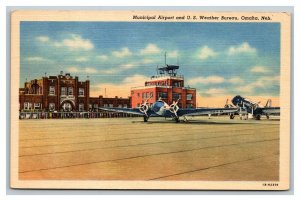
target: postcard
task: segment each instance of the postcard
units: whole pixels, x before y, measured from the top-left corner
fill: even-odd
[[[173,11],[53,11],[19,10],[12,13],[11,26],[11,188],[49,189],[150,189],[199,190],[288,190],[290,185],[290,125],[291,17],[290,13]]]

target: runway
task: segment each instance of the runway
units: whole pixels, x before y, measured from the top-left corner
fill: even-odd
[[[231,120],[227,117],[213,117],[209,120],[207,116],[194,118],[187,122],[175,123],[169,119],[159,118],[152,118],[145,124],[141,118],[86,119],[74,119],[20,120],[19,158],[19,178],[26,180],[47,179],[86,180],[175,180],[228,181],[279,181],[279,120],[268,120],[264,119],[260,121],[235,119]]]

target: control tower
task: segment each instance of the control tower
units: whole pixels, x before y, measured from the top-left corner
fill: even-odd
[[[157,68],[157,75],[151,76],[150,79],[145,81],[145,85],[140,87],[134,87],[131,89],[132,103],[132,107],[139,107],[147,98],[150,105],[157,101],[160,98],[167,103],[171,105],[173,101],[179,100],[178,106],[182,108],[196,108],[196,88],[184,87],[184,76],[178,74],[179,69],[179,65],[172,65],[166,64],[166,56],[165,59],[165,65]]]

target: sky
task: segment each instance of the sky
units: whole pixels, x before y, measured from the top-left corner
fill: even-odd
[[[60,71],[68,72],[82,80],[89,79],[91,84],[91,96],[104,95],[105,91],[108,97],[126,97],[130,95],[130,87],[143,86],[145,81],[151,76],[156,74],[156,67],[164,65],[164,53],[167,52],[167,64],[180,64],[179,74],[185,75],[185,85],[197,88],[197,100],[202,101],[201,107],[216,100],[223,101],[225,97],[232,97],[237,94],[247,97],[258,97],[265,100],[270,97],[278,100],[280,88],[279,84],[280,70],[280,23],[182,23],[172,22],[168,23],[150,22],[21,22],[21,81],[20,86],[22,86],[26,79],[30,80],[47,75],[58,75]],[[204,100],[210,100],[206,104]]]

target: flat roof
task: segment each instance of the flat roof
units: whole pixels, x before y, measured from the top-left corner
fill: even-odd
[[[148,86],[144,86],[136,87],[131,87],[131,90],[139,89],[143,89],[156,88],[173,88],[171,87],[178,88],[193,90],[196,90],[196,88],[186,87],[181,87],[167,86],[152,85]]]

